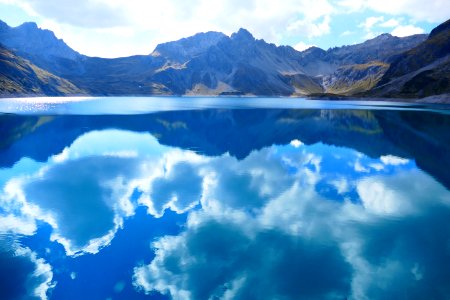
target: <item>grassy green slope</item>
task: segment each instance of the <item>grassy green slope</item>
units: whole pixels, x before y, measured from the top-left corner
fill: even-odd
[[[353,95],[365,92],[376,86],[390,65],[383,62],[374,61],[369,63],[350,65],[341,67],[332,75],[325,78],[324,83],[327,93],[343,95]]]

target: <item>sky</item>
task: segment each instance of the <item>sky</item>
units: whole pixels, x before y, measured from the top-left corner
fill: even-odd
[[[359,43],[383,33],[390,33],[396,36],[405,36],[420,33],[428,33],[439,24],[450,18],[450,7],[447,0],[279,0],[190,0],[77,0],[0,0],[0,19],[12,26],[17,26],[25,22],[34,21],[41,28],[51,30],[72,48],[85,55],[105,57],[118,57],[151,53],[157,44],[187,37],[199,32],[219,31],[229,35],[241,28],[247,28],[256,38],[280,45],[290,45],[301,51],[313,45],[326,49],[332,47]]]

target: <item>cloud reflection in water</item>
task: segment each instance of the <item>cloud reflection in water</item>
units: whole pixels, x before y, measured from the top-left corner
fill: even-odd
[[[53,275],[51,266],[45,262],[42,258],[38,258],[36,254],[28,248],[20,245],[13,241],[4,239],[4,237],[0,236],[0,290],[2,299],[47,299],[47,294],[56,284],[52,281]]]
[[[450,263],[448,247],[450,232],[450,194],[445,188],[415,166],[413,162],[392,156],[371,159],[353,150],[317,144],[308,147],[299,140],[284,146],[273,146],[251,152],[243,161],[226,154],[215,157],[206,157],[190,151],[162,146],[151,135],[115,130],[89,132],[78,138],[71,146],[41,165],[30,164],[29,173],[17,170],[17,176],[6,183],[3,190],[2,232],[11,231],[14,226],[6,226],[8,222],[27,225],[21,234],[32,235],[38,219],[52,225],[52,239],[63,245],[67,255],[76,256],[97,252],[111,243],[117,231],[135,212],[138,205],[145,205],[152,217],[163,217],[166,209],[188,214],[188,221],[180,235],[159,237],[153,244],[156,254],[153,260],[134,269],[134,285],[145,293],[159,292],[177,299],[273,299],[312,298],[316,299],[426,297],[444,298],[450,296],[450,271],[442,267]],[[131,195],[137,190],[142,194],[137,201],[131,201]]]

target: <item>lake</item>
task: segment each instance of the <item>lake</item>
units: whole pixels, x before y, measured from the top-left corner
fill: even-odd
[[[385,102],[313,101],[291,98],[54,98],[0,99],[0,299],[450,299],[450,117],[448,107]]]

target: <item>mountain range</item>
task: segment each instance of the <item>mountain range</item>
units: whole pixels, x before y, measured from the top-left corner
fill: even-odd
[[[41,29],[34,23],[25,23],[17,27],[11,27],[0,20],[0,94],[4,96],[45,95],[215,95],[307,96],[319,96],[388,97],[417,98],[450,93],[450,21],[441,24],[428,35],[423,34],[400,38],[388,34],[384,34],[360,44],[333,48],[326,50],[314,47],[301,52],[289,46],[277,46],[255,38],[244,28],[229,36],[219,32],[206,32],[176,41],[159,44],[151,54],[111,59],[86,56],[75,51],[50,31]]]

